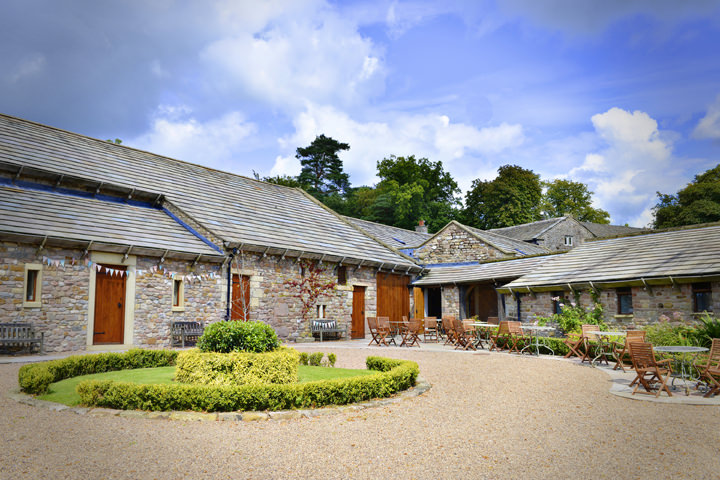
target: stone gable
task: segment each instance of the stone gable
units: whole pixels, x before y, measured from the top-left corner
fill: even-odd
[[[468,262],[480,262],[513,257],[482,241],[472,234],[454,224],[450,224],[447,228],[414,252],[420,264],[434,264]]]

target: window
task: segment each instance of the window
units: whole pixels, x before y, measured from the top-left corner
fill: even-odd
[[[551,292],[551,297],[553,304],[553,308],[552,313],[558,315],[562,313],[562,305],[566,304],[566,300],[565,300],[563,291],[557,291],[555,292]]]
[[[172,311],[184,311],[184,281],[181,279],[174,279],[173,282],[172,305]]]
[[[345,266],[338,266],[337,271],[337,281],[338,285],[346,285],[347,283],[347,270]]]
[[[316,318],[319,319],[324,319],[326,314],[326,305],[316,305],[316,311],[317,313]]]
[[[620,315],[632,315],[633,313],[632,295],[631,290],[628,286],[624,288],[619,288],[616,290],[617,296],[617,313]]]
[[[40,307],[41,305],[42,268],[42,264],[26,264],[25,267],[23,302],[23,307]]]
[[[564,245],[567,246],[573,246],[573,236],[565,236],[564,239]]]
[[[694,283],[692,286],[693,312],[712,312],[712,292],[710,283]]]

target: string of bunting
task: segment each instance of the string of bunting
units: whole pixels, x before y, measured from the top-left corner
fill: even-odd
[[[211,272],[199,274],[189,273],[185,274],[178,272],[172,271],[161,265],[153,266],[148,269],[135,269],[136,277],[149,276],[159,274],[171,279],[180,279],[187,282],[193,282],[211,280],[221,277],[215,272]],[[122,277],[128,275],[127,271],[119,269],[114,269],[100,264],[86,258],[82,263],[89,269],[94,269],[98,272],[103,272],[113,276],[118,276]],[[69,263],[64,259],[53,259],[49,257],[43,256],[42,263],[50,267],[66,269],[66,263],[73,267],[78,264],[73,257]]]

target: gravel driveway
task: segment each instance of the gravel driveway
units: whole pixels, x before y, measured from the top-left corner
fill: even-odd
[[[419,363],[421,375],[433,385],[426,394],[384,407],[311,418],[282,421],[242,422],[191,422],[113,417],[95,417],[32,407],[10,400],[6,393],[17,388],[17,364],[0,365],[0,435],[3,453],[0,457],[0,479],[51,478],[173,479],[184,478],[398,478],[407,479],[468,478],[646,478],[650,477],[719,478],[720,458],[717,448],[720,429],[720,407],[661,404],[629,400],[609,394],[610,377],[598,370],[566,362],[502,355],[375,349],[336,349],[339,367],[362,368],[367,354],[411,359]],[[331,345],[324,345],[322,351],[332,351]]]

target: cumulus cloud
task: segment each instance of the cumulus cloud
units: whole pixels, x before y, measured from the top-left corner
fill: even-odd
[[[350,144],[351,150],[341,153],[345,169],[352,176],[354,185],[369,184],[376,182],[376,162],[391,155],[425,157],[433,161],[442,161],[446,168],[452,170],[453,162],[467,157],[488,155],[519,146],[524,140],[522,125],[503,124],[482,128],[460,123],[453,123],[446,115],[432,114],[387,113],[381,121],[360,121],[333,107],[308,104],[305,110],[294,119],[295,133],[279,140],[281,147],[287,151],[292,151],[298,146],[308,145],[317,135],[324,134]],[[292,155],[277,158],[271,174],[297,174],[300,168],[298,160]]]
[[[718,95],[713,104],[710,105],[704,117],[698,123],[693,132],[693,137],[703,139],[720,139],[720,95]]]
[[[651,207],[655,204],[656,191],[674,192],[679,188],[678,181],[687,177],[679,166],[682,162],[673,156],[673,146],[670,136],[659,130],[657,122],[646,113],[639,111],[630,112],[619,108],[613,108],[604,113],[594,115],[591,119],[596,133],[604,142],[604,149],[587,154],[583,163],[569,172],[569,177],[589,184],[595,195],[598,206],[611,212],[615,221],[627,222],[636,226],[645,226],[651,218]]]
[[[237,158],[237,154],[248,137],[256,132],[256,125],[246,121],[240,112],[231,112],[217,118],[202,122],[193,117],[190,109],[184,106],[164,106],[159,109],[148,132],[135,138],[127,139],[124,143],[130,146],[166,156],[225,170],[233,170],[229,167]]]

